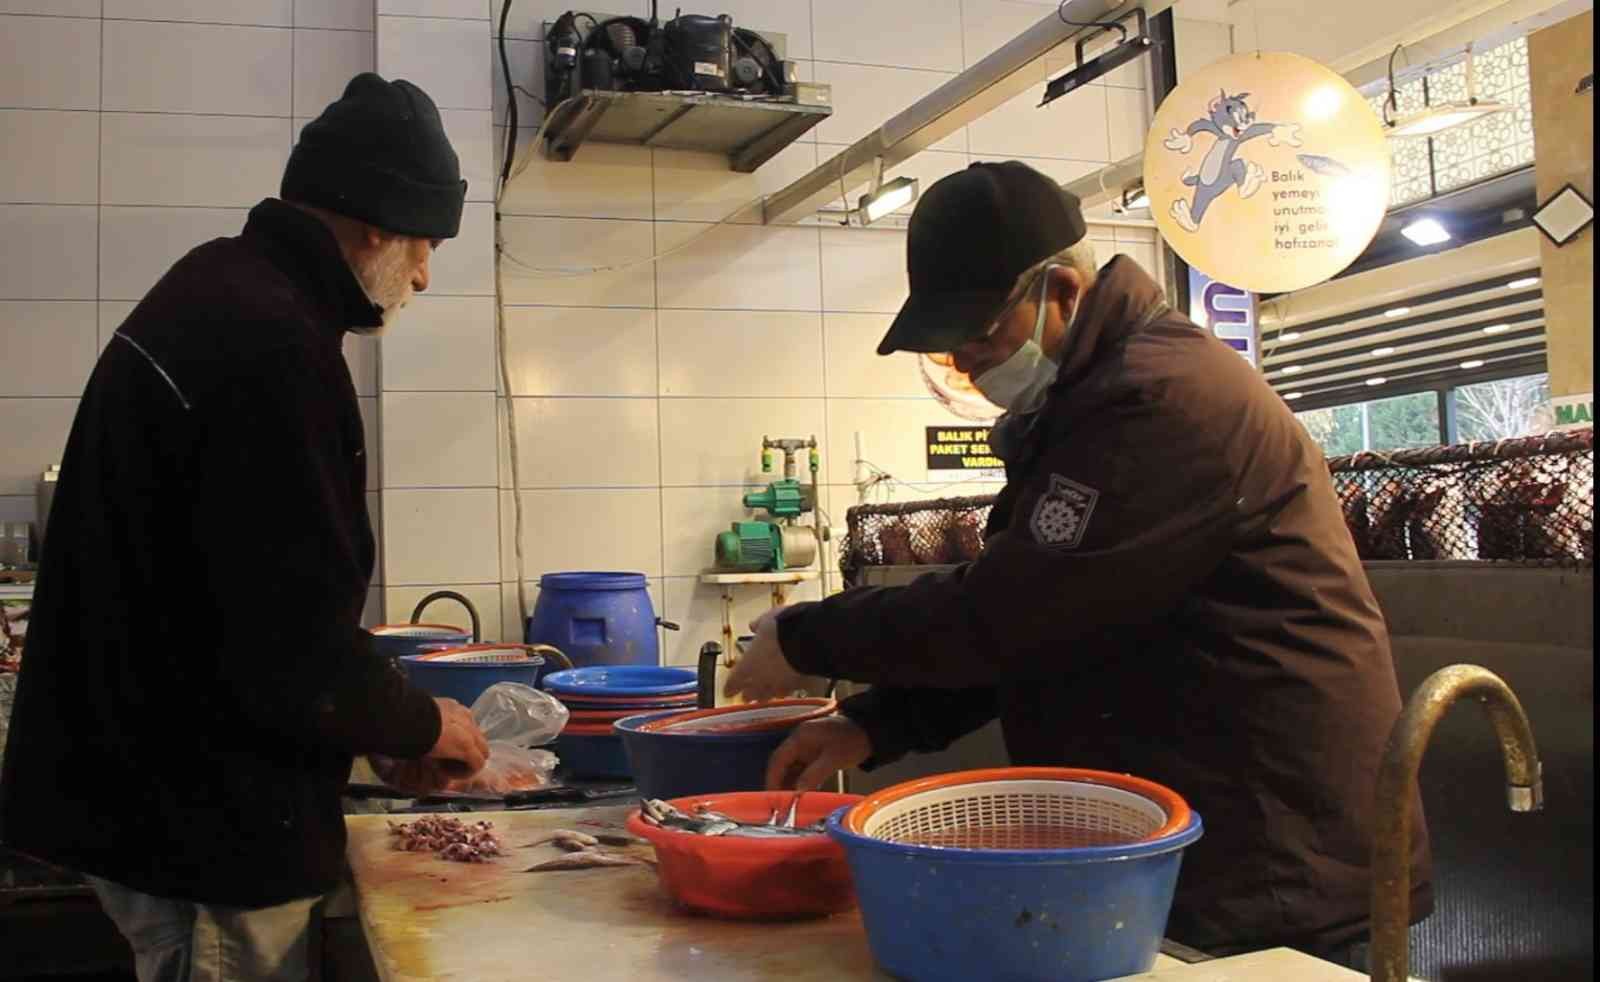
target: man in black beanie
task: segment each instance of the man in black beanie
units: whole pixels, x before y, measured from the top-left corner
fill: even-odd
[[[466,708],[415,689],[380,656],[360,624],[376,552],[365,501],[366,448],[356,395],[341,349],[345,332],[378,333],[428,280],[430,253],[458,231],[466,187],[434,104],[417,86],[363,73],[303,132],[287,166],[280,195],[253,208],[241,235],[202,244],[176,263],[115,332],[88,383],[67,445],[36,587],[30,631],[0,783],[0,839],[12,848],[85,873],[134,950],[140,980],[307,978],[320,900],[344,872],[345,832],[339,796],[356,755],[368,755],[388,782],[421,792],[482,768],[488,747]]]

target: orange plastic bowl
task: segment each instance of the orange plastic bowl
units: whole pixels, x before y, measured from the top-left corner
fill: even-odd
[[[645,823],[636,809],[627,819],[627,829],[655,845],[658,877],[667,893],[680,905],[699,914],[741,920],[774,920],[822,916],[852,909],[857,903],[843,847],[826,835],[761,838],[698,835]],[[765,822],[775,809],[786,809],[793,798],[793,791],[759,791],[674,798],[668,803],[689,815],[702,805],[737,820]],[[817,822],[842,806],[858,803],[862,796],[810,791],[800,798],[796,819],[798,826]]]

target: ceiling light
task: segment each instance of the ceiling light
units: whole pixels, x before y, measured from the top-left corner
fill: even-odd
[[[1396,105],[1394,97],[1394,80],[1391,66],[1389,99],[1385,109],[1384,120],[1391,138],[1413,138],[1430,136],[1454,127],[1473,122],[1491,114],[1510,111],[1513,107],[1505,103],[1494,100],[1479,100],[1476,94],[1472,47],[1469,43],[1465,52],[1464,78],[1466,86],[1466,98],[1430,106],[1397,120],[1389,120],[1387,110]]]
[[[1520,278],[1512,281],[1507,284],[1507,289],[1516,290],[1524,289],[1538,285],[1541,282],[1538,276]]]
[[[1296,400],[1303,397],[1304,393],[1300,391],[1294,391],[1285,394],[1283,397],[1287,400]]]
[[[1380,386],[1386,383],[1387,379],[1381,376],[1367,379],[1366,381],[1366,385],[1375,387],[1376,386]]]
[[[1423,218],[1404,226],[1401,231],[1404,236],[1415,244],[1424,247],[1439,244],[1450,240],[1451,236],[1448,230],[1434,218]]]
[[[1371,355],[1375,357],[1385,357],[1394,354],[1396,349],[1393,347],[1380,347],[1372,351]]]
[[[1514,107],[1505,103],[1492,100],[1465,100],[1430,107],[1389,124],[1388,134],[1390,138],[1397,139],[1427,137],[1458,126],[1473,122],[1492,114],[1509,111]]]
[[[887,215],[913,202],[918,197],[919,189],[917,178],[901,177],[886,182],[875,191],[862,196],[858,202],[858,212],[863,224],[870,224]]]
[[[1281,341],[1292,341],[1300,339],[1303,335],[1297,331],[1289,331],[1287,332],[1281,333],[1279,337]]]
[[[1103,76],[1153,49],[1154,41],[1148,34],[1147,15],[1142,8],[1136,8],[1131,12],[1137,19],[1137,33],[1130,37],[1128,30],[1119,23],[1099,23],[1092,25],[1101,29],[1081,33],[1076,43],[1077,64],[1073,69],[1048,82],[1039,106],[1043,106],[1066,94]],[[1085,43],[1109,30],[1118,30],[1124,40],[1087,62],[1083,59]],[[1126,14],[1118,20],[1126,20]]]
[[[1490,325],[1483,328],[1483,333],[1493,335],[1505,333],[1510,330],[1511,325],[1504,323],[1499,324]]]
[[[1295,365],[1290,365],[1282,368],[1283,374],[1290,375],[1296,374],[1302,371],[1301,366]]]
[[[1386,318],[1392,318],[1404,316],[1411,312],[1411,308],[1407,306],[1400,306],[1383,311]]]
[[[1460,362],[1459,367],[1464,370],[1469,370],[1482,367],[1485,363],[1482,359],[1473,359]]]
[[[1122,193],[1119,211],[1126,211],[1144,209],[1148,209],[1150,205],[1148,194],[1141,185],[1136,185]]]

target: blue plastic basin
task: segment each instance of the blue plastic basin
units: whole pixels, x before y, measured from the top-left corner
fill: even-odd
[[[621,737],[635,784],[642,797],[666,799],[725,792],[764,790],[767,761],[774,750],[788,737],[788,730],[743,734],[641,732],[638,727],[652,720],[680,714],[682,709],[624,717],[612,726]]]
[[[545,690],[560,697],[572,696],[580,699],[584,696],[614,697],[619,696],[642,697],[680,695],[696,691],[698,684],[697,672],[690,669],[652,666],[585,666],[551,673],[545,677],[543,684]]]
[[[828,833],[845,847],[872,953],[881,967],[898,978],[923,982],[987,980],[994,982],[1092,982],[1149,972],[1154,966],[1172,902],[1184,848],[1202,836],[1202,824],[1197,814],[1182,831],[1147,843],[1066,850],[970,850],[890,843],[850,832],[841,825],[848,805],[828,817]]]
[[[412,683],[434,696],[453,699],[468,707],[491,685],[501,682],[514,682],[536,687],[539,675],[546,661],[538,655],[530,656],[524,661],[509,663],[483,663],[439,661],[419,655],[409,655],[399,659]]]
[[[472,636],[469,631],[448,626],[423,624],[419,625],[384,625],[374,628],[372,632],[374,652],[380,656],[395,659],[470,643]]]

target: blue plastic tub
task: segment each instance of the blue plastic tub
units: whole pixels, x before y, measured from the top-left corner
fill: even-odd
[[[652,720],[680,714],[682,709],[624,717],[612,726],[621,737],[635,784],[642,797],[668,799],[704,794],[764,790],[768,758],[790,733],[786,730],[741,734],[642,732],[637,727]]]
[[[648,593],[646,576],[638,572],[565,572],[542,575],[535,609],[525,624],[525,640],[530,644],[551,644],[565,653],[576,666],[597,665],[658,665],[659,659],[658,621]]]
[[[933,982],[982,979],[998,982],[1094,982],[1147,972],[1154,966],[1172,902],[1184,848],[1200,838],[1203,826],[1197,813],[1182,831],[1145,843],[1064,850],[971,850],[891,843],[853,833],[842,826],[848,805],[829,816],[827,830],[846,850],[871,950],[880,967],[900,979]]]
[[[555,740],[555,753],[566,772],[575,777],[629,779],[631,775],[628,758],[620,738],[616,736],[569,735],[564,733]]]
[[[453,699],[468,707],[491,685],[501,682],[515,682],[537,688],[538,678],[546,663],[542,656],[528,653],[521,660],[496,662],[442,661],[422,655],[408,655],[399,659],[408,677],[413,684],[434,696]],[[484,649],[520,650],[519,646],[485,645]],[[471,649],[459,648],[453,650],[464,651]]]
[[[570,696],[580,699],[585,696],[616,697],[654,697],[686,694],[696,691],[698,684],[697,673],[692,669],[650,666],[587,666],[551,673],[544,678],[543,685],[546,691],[563,698]]]
[[[380,656],[396,659],[471,643],[472,636],[469,631],[451,625],[419,624],[378,625],[372,629],[374,652]]]

